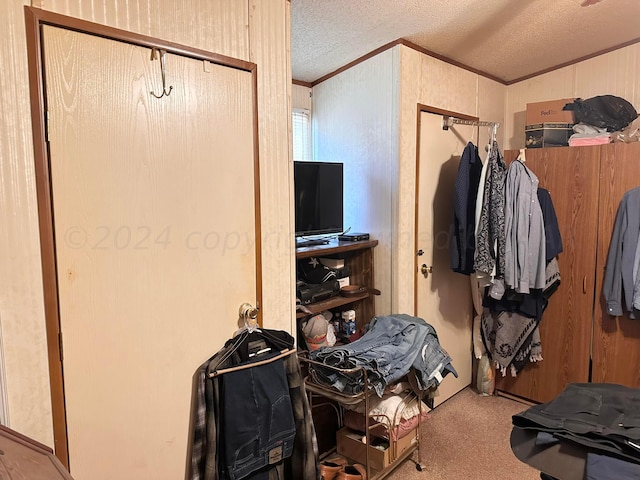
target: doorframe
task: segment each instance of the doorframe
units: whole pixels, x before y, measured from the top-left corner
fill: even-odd
[[[421,124],[421,113],[428,113],[457,118],[463,120],[479,121],[479,117],[473,116],[418,103],[417,108],[416,133],[416,165],[414,211],[414,247],[413,251],[414,263],[413,277],[414,289],[414,315],[418,316],[418,283],[416,280],[419,262],[417,253],[418,239],[419,204],[420,170]]]
[[[25,5],[24,9],[25,17],[33,143],[34,150],[35,170],[45,315],[55,454],[68,470],[69,457],[64,385],[64,379],[60,323],[58,282],[49,151],[48,147],[46,117],[46,92],[42,36],[42,26],[47,25],[143,47],[162,49],[169,53],[197,60],[208,61],[215,64],[245,71],[251,73],[253,94],[254,185],[255,199],[254,204],[255,212],[256,306],[262,306],[262,283],[259,152],[258,131],[257,64],[203,50],[47,11]],[[263,312],[258,309],[258,324],[262,325]]]

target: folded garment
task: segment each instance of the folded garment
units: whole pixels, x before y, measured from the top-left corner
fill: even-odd
[[[389,426],[397,426],[401,420],[407,420],[412,418],[419,414],[420,410],[417,398],[412,395],[385,394],[382,398],[372,397],[369,402],[369,414],[375,421],[383,423]],[[364,415],[365,411],[364,401],[354,406],[345,406],[349,409]],[[423,412],[427,411],[428,407],[423,402],[422,407]]]
[[[589,135],[596,135],[606,133],[608,129],[604,128],[598,127],[584,123],[578,123],[573,125],[572,129],[576,134]]]
[[[586,146],[601,145],[611,143],[611,138],[609,134],[605,135],[602,135],[590,137],[579,137],[575,138],[572,136],[569,140],[569,146]]]
[[[387,440],[396,441],[408,435],[416,429],[421,421],[419,414],[409,419],[401,419],[399,423],[390,429],[386,424],[382,425],[377,425],[370,429],[370,434],[375,437]],[[363,414],[347,410],[344,414],[344,425],[354,430],[364,432],[365,430],[365,417]],[[422,421],[429,419],[430,415],[425,409],[422,414]]]
[[[640,464],[640,413],[636,405],[640,405],[640,390],[616,384],[594,383],[576,383],[567,385],[564,391],[551,401],[545,404],[535,405],[512,417],[513,425],[519,428],[548,433],[561,440],[565,440],[588,448],[590,452],[607,455]]]
[[[621,480],[637,480],[640,476],[640,465],[617,458],[592,452],[588,452],[587,456],[586,475],[585,480],[608,480],[612,479]]]

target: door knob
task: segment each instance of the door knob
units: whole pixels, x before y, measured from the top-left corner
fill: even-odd
[[[254,307],[249,303],[245,302],[239,308],[239,315],[246,323],[250,324],[255,323],[258,315],[258,308]]]
[[[423,277],[427,278],[429,274],[433,272],[433,267],[431,266],[426,267],[428,266],[426,264],[422,264],[421,269],[421,273],[425,276]]]

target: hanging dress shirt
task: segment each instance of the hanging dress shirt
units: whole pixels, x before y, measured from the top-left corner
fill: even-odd
[[[538,184],[538,177],[520,161],[516,160],[510,165],[506,180],[505,199],[505,233],[506,237],[505,258],[505,282],[508,288],[512,288],[519,293],[529,293],[531,289],[543,289],[545,285],[545,271],[546,263],[544,223],[542,213],[537,194]]]
[[[633,272],[635,256],[640,230],[640,186],[625,193],[620,203],[617,213],[606,263],[603,287],[603,294],[606,301],[608,314],[614,316],[623,316],[623,304],[633,319],[633,295],[634,289]]]

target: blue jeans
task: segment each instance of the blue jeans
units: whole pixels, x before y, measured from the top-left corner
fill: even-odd
[[[265,466],[276,464],[289,457],[293,451],[296,430],[286,373],[282,359],[265,364],[224,374],[221,379],[222,413],[222,438],[224,438],[224,458],[226,470],[231,480],[239,480]],[[270,355],[275,357],[279,352]],[[265,360],[268,356],[259,358]],[[244,362],[239,365],[252,363]]]
[[[338,347],[324,347],[311,353],[310,358],[328,365],[345,369],[364,367],[367,372],[369,380],[378,395],[382,396],[384,389],[387,385],[395,382],[408,373],[411,367],[416,368],[421,388],[425,389],[439,382],[438,373],[443,377],[449,373],[457,374],[451,365],[451,359],[440,347],[435,330],[422,319],[403,314],[375,317],[370,323],[367,332],[359,339],[352,343]],[[315,366],[311,372],[317,382],[331,385],[339,391],[350,394],[363,392],[364,382],[361,373],[345,373],[330,369]]]

